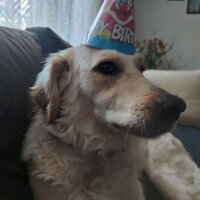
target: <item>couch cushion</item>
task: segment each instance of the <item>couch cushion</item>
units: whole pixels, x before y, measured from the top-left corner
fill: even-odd
[[[189,126],[195,127],[199,127],[200,129],[200,70],[188,71],[168,71],[152,70],[148,70],[144,72],[145,77],[153,82],[157,85],[173,94],[177,95],[184,99],[187,105],[186,111],[182,114],[181,115],[180,119],[179,124]]]
[[[49,53],[53,53],[59,50],[69,47],[69,45],[62,40],[48,28],[39,28],[28,31],[23,31],[4,27],[0,27],[0,95],[1,93],[0,102],[0,199],[5,200],[32,200],[32,195],[28,181],[25,164],[20,159],[21,148],[24,136],[33,114],[33,110],[29,96],[29,89],[33,84],[38,73],[42,68],[42,62]]]
[[[40,63],[43,58],[42,49],[38,42],[38,38],[36,34],[18,30],[2,27],[0,27],[0,95],[1,93],[0,102],[0,189],[0,199],[12,200],[14,199],[18,200],[29,199],[32,197],[30,189],[28,186],[28,180],[24,164],[20,160],[20,152],[24,134],[30,121],[31,110],[30,103],[28,96],[30,86],[32,86],[37,73],[41,70],[42,66]]]
[[[8,155],[16,155],[17,152],[12,150],[19,142],[19,135],[25,130],[26,124],[28,124],[30,112],[27,111],[31,109],[28,104],[29,98],[28,100],[29,87],[32,86],[37,74],[42,68],[42,64],[40,63],[43,58],[42,49],[40,45],[36,41],[38,39],[36,34],[30,33],[23,31],[2,27],[0,29],[0,72],[0,92],[1,96],[0,101],[0,131],[1,135],[0,144],[0,155],[4,153]]]

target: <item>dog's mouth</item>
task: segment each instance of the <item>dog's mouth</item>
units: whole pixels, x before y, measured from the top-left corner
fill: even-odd
[[[143,121],[138,123],[136,124],[138,125],[131,124],[133,125],[126,126],[122,126],[118,124],[114,123],[112,125],[114,128],[124,132],[127,134],[134,135],[139,137],[148,138],[153,138],[165,133],[170,132],[174,127],[176,123],[177,122],[169,123],[165,122],[161,123],[155,123],[152,121]]]

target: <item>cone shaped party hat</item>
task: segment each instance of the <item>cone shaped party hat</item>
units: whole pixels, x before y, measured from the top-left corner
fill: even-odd
[[[95,47],[99,48],[106,49],[116,50],[122,53],[133,55],[135,52],[135,30],[134,7],[134,0],[105,0],[96,18],[91,27],[84,44]]]

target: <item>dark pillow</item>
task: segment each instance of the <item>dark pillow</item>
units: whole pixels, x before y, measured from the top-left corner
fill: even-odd
[[[0,27],[0,200],[28,200],[32,199],[32,195],[27,176],[25,164],[20,160],[21,148],[25,133],[27,129],[33,114],[31,102],[29,95],[29,89],[33,84],[38,73],[42,68],[42,62],[45,56],[56,51],[69,47],[70,45],[66,43],[60,38],[54,32],[47,28],[32,28],[27,31],[18,30],[4,27]]]
[[[63,40],[49,28],[37,27],[30,27],[32,28],[28,28],[25,30],[36,33],[39,39],[39,42],[42,48],[42,50],[45,58],[49,53],[53,53],[59,51],[57,50],[62,50],[71,47],[71,45]]]
[[[28,99],[29,87],[32,86],[37,74],[42,68],[42,64],[40,63],[43,58],[42,49],[40,45],[36,41],[38,39],[36,34],[30,33],[23,31],[2,27],[0,29],[0,85],[0,95],[1,93],[0,102],[0,131],[1,135],[0,146],[0,155],[6,153],[6,155],[16,155],[17,151],[11,151],[16,144],[18,136],[24,129],[25,124],[27,124],[29,104],[28,106]]]
[[[31,199],[31,194],[29,189],[27,186],[28,182],[24,164],[20,160],[20,156],[21,144],[23,139],[23,135],[26,130],[30,120],[30,115],[31,111],[30,102],[28,97],[29,89],[32,86],[37,74],[42,69],[41,61],[43,58],[42,49],[38,42],[39,40],[36,34],[18,30],[2,27],[0,27],[0,95],[1,93],[0,100],[0,199],[14,200]]]

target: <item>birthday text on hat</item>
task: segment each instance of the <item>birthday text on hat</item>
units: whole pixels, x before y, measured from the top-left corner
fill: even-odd
[[[115,24],[112,31],[111,35],[111,39],[121,41],[119,42],[123,42],[125,43],[134,45],[135,41],[135,33],[129,28],[125,28],[122,26],[118,24]],[[109,23],[106,23],[106,24],[102,21],[100,20],[97,24],[95,28],[95,32],[97,33],[97,36],[101,36],[104,31],[109,27]]]

